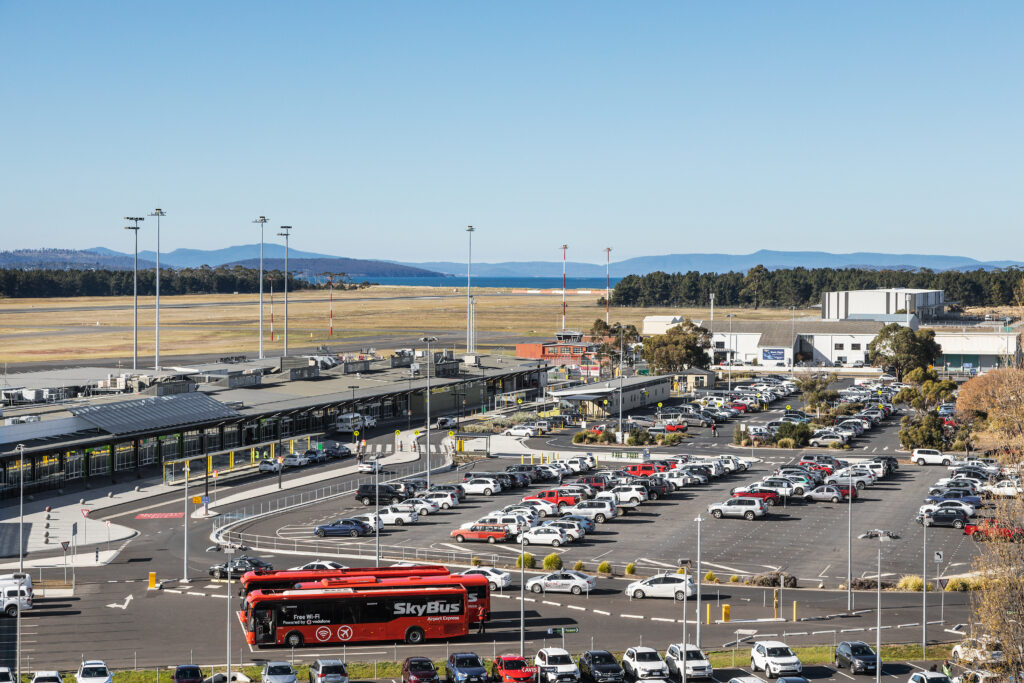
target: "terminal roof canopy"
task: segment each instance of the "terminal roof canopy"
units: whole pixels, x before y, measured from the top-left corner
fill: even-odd
[[[69,409],[73,415],[111,434],[118,435],[130,434],[175,426],[202,423],[225,418],[240,417],[237,412],[204,393],[197,392],[155,397]]]

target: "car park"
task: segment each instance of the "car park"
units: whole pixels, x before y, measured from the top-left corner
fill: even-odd
[[[624,673],[622,667],[611,653],[605,650],[587,650],[579,657],[579,668],[582,680],[588,683],[624,683]]]
[[[688,575],[672,574],[664,574],[632,582],[624,588],[624,594],[631,598],[640,599],[649,597],[658,598],[672,598],[680,601],[696,595],[696,586],[692,577]]]
[[[308,668],[308,677],[309,683],[348,683],[348,674],[346,666],[340,659],[316,659]],[[426,683],[425,679],[418,679],[417,683]]]
[[[402,683],[438,683],[439,679],[438,673],[431,659],[427,657],[417,656],[405,658],[402,667]]]
[[[473,567],[460,573],[467,576],[478,575],[487,578],[491,590],[508,588],[511,584],[512,578],[509,572],[499,569],[491,567]]]
[[[549,527],[535,527],[522,533],[516,538],[517,542],[521,542],[525,545],[537,544],[542,545],[549,545],[553,547],[558,547],[566,544],[568,540],[564,532],[560,529]]]
[[[525,658],[519,655],[510,654],[496,656],[492,662],[490,680],[494,683],[535,683],[537,676],[537,667],[527,662]]]
[[[760,499],[756,498],[735,498],[719,503],[711,503],[707,508],[709,513],[715,518],[732,517],[741,517],[748,520],[766,516],[766,507]]]
[[[700,679],[714,679],[713,667],[705,654],[695,644],[673,643],[667,649],[664,659],[671,675],[681,680]],[[685,677],[681,674],[685,673]]]
[[[526,589],[536,593],[557,592],[567,592],[577,595],[584,593],[589,593],[595,589],[597,583],[594,578],[575,570],[561,570],[545,575],[532,578],[527,581]]]
[[[297,674],[294,668],[288,662],[278,661],[269,661],[264,663],[261,672],[261,679],[262,683],[297,683]]]
[[[751,653],[750,668],[754,671],[763,670],[770,677],[802,673],[802,665],[799,659],[787,645],[779,641],[759,641],[752,644]]]
[[[665,662],[657,651],[649,647],[631,647],[626,650],[623,656],[622,664],[625,674],[635,681],[657,679],[666,681],[669,677],[669,671]]]
[[[481,659],[476,653],[468,652],[453,653],[448,656],[445,667],[445,680],[449,683],[487,683],[487,671]]]
[[[536,652],[534,663],[538,670],[538,683],[577,683],[580,678],[579,670],[569,653],[565,649],[551,647],[551,648],[544,647]]]

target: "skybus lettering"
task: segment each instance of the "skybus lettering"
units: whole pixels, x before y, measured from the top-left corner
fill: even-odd
[[[461,610],[461,605],[457,603],[450,603],[438,601],[432,601],[425,604],[415,604],[408,602],[397,602],[394,604],[393,611],[395,615],[405,615],[420,616],[438,614],[459,614]]]

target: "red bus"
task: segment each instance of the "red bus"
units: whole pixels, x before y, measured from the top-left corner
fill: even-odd
[[[319,581],[323,579],[337,579],[361,576],[382,577],[441,576],[451,574],[447,567],[439,565],[414,565],[412,566],[377,567],[357,567],[334,570],[274,570],[262,572],[246,572],[241,578],[240,595],[244,597],[254,590],[281,590],[293,588],[298,583]]]
[[[321,590],[335,588],[353,588],[361,591],[401,589],[411,587],[432,587],[463,586],[467,593],[469,623],[476,623],[489,620],[490,610],[490,597],[489,580],[485,576],[473,574],[469,575],[450,574],[446,576],[378,577],[371,576],[338,578],[325,578],[319,581],[298,583],[293,587],[297,590]]]
[[[249,644],[259,646],[285,645],[289,647],[367,641],[402,641],[416,645],[427,639],[446,639],[468,635],[467,594],[464,587],[405,588],[387,591],[367,591],[349,588],[271,592],[254,591],[245,598],[246,639]]]

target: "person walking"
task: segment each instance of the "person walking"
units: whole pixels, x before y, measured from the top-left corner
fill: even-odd
[[[717,437],[717,425],[716,423],[712,423],[711,428],[711,434],[713,437]]]

